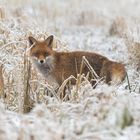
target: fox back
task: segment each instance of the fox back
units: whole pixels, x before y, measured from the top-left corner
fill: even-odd
[[[118,84],[122,82],[124,79],[126,75],[126,71],[124,65],[110,60],[104,56],[101,55],[93,52],[92,53],[88,52],[79,51],[71,52],[57,52],[52,49],[53,40],[53,36],[51,34],[46,40],[42,41],[38,41],[34,38],[33,37],[29,37],[29,42],[31,47],[30,51],[30,55],[32,59],[33,62],[49,83],[49,84],[53,85],[51,84],[56,82],[59,87],[65,79],[72,75],[76,77],[80,70],[83,55],[84,56],[85,56],[89,63],[93,68],[97,74],[98,76],[105,77],[105,79],[106,83],[110,84],[115,83],[113,84]],[[90,71],[89,70],[86,65],[84,65],[82,71],[82,73],[86,74]],[[75,84],[75,81],[72,81],[72,84]]]

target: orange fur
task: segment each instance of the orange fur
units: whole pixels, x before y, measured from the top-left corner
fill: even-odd
[[[30,50],[30,55],[34,63],[42,74],[44,75],[47,81],[48,78],[48,82],[51,83],[51,81],[55,82],[60,86],[64,80],[68,78],[70,75],[77,76],[77,69],[79,74],[82,60],[82,56],[85,56],[89,63],[93,68],[97,74],[97,75],[101,77],[105,77],[105,79],[106,83],[110,84],[115,83],[113,84],[118,84],[122,82],[124,79],[126,75],[126,71],[124,65],[120,63],[114,62],[103,56],[99,54],[92,52],[93,53],[81,51],[71,52],[57,52],[52,49],[53,36],[49,36],[46,40],[42,41],[38,41],[32,37],[29,37],[29,42],[32,46]],[[85,75],[86,74],[90,71],[89,70],[85,64],[82,71]],[[73,82],[72,80],[72,84],[75,84],[74,80]]]

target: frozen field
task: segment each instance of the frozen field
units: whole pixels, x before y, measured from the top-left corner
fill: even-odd
[[[31,0],[0,0],[0,98],[0,140],[140,140],[140,19],[139,15],[140,11],[140,0]],[[25,53],[29,45],[27,39],[30,34],[38,39],[43,39],[51,34],[55,35],[54,49],[61,51],[72,51],[76,50],[93,51],[106,56],[110,59],[124,64],[127,70],[129,82],[127,78],[120,86],[111,86],[101,83],[94,89],[91,86],[88,81],[84,81],[79,85],[78,92],[74,86],[70,94],[76,95],[66,102],[58,100],[56,97],[51,97],[47,96],[45,91],[46,87],[45,81],[43,78],[30,63]],[[34,106],[30,113],[24,113],[29,111],[31,106]]]

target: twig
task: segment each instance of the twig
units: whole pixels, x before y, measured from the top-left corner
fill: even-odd
[[[85,56],[82,57],[82,58],[85,64],[88,68],[90,71],[92,75],[95,79],[99,79],[99,77],[93,68],[89,63]]]
[[[52,93],[54,97],[56,97],[57,100],[60,101],[60,99],[57,95],[57,94],[53,88],[52,86],[47,83],[45,85],[43,84],[46,88],[47,87],[48,90],[52,92],[50,93]]]
[[[130,83],[128,75],[128,73],[126,73],[127,80],[128,84],[128,86],[130,93],[132,92]]]
[[[26,45],[28,45],[22,41],[12,41],[14,42],[10,42],[2,46],[1,49],[6,49],[4,48],[12,44],[19,43]]]

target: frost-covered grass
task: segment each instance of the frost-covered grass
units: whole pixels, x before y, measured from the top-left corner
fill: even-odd
[[[139,29],[140,20],[139,16],[140,8],[140,4],[139,0],[85,0],[31,0],[0,0],[0,98],[0,140],[47,140],[120,140],[140,140],[140,134],[140,78],[139,74],[140,62],[140,50]],[[106,56],[111,59],[123,63],[126,67],[128,74],[130,84],[129,87],[127,78],[120,86],[110,86],[100,83],[94,90],[86,79],[78,86],[78,92],[76,86],[71,89],[72,98],[69,101],[65,102],[59,100],[55,97],[50,97],[46,95],[46,84],[43,78],[30,63],[25,53],[28,46],[29,48],[27,39],[29,35],[31,35],[39,39],[45,38],[52,33],[55,36],[54,49],[61,51],[72,51],[77,50],[94,51]],[[27,114],[23,114],[31,109],[27,107],[33,107],[33,110]],[[131,94],[129,89],[129,88],[131,88]]]

